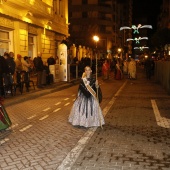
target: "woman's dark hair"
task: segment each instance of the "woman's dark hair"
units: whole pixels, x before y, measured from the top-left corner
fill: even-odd
[[[28,59],[27,55],[26,57],[25,55],[24,60]]]

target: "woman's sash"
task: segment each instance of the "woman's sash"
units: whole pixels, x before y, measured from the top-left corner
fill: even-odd
[[[88,82],[86,78],[83,78],[83,81],[87,89],[96,100],[97,100],[96,93],[93,89],[87,82]]]

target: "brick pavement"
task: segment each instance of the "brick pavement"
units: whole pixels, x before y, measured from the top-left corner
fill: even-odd
[[[13,123],[11,130],[1,131],[0,134],[0,170],[42,170],[54,170],[60,165],[62,161],[70,151],[76,145],[78,141],[85,133],[89,129],[83,128],[76,128],[69,124],[67,120],[72,105],[77,93],[77,84],[76,86],[72,86],[63,90],[55,91],[51,89],[41,96],[41,92],[32,93],[33,97],[25,97],[26,99],[19,102],[17,101],[5,101],[7,111]],[[112,96],[123,82],[117,82],[114,80],[106,82],[103,82],[101,86],[107,86],[103,90],[104,96],[102,105],[103,109],[107,104]],[[17,96],[12,99],[16,100]]]
[[[169,119],[169,110],[170,98],[163,89],[152,81],[147,81],[141,72],[136,80],[129,80],[120,93],[116,93],[126,79],[119,81],[113,80],[109,80],[105,82],[100,81],[104,97],[101,105],[102,109],[106,108],[111,99],[116,94],[114,103],[111,109],[107,114],[105,118],[106,124],[103,129],[98,128],[71,168],[73,170],[82,170],[86,169],[93,170],[116,170],[120,169],[131,170],[148,170],[152,169],[161,170],[165,170],[170,169],[170,132],[169,128],[159,127],[156,120],[150,100],[155,100],[160,111],[160,116]],[[77,90],[77,86],[72,86],[69,88],[58,91],[53,91],[51,89],[42,95],[40,91],[35,95],[26,99],[19,102],[6,102],[6,108],[13,123],[13,126],[11,130],[0,132],[0,170],[56,170],[68,154],[76,145],[80,138],[89,130],[85,128],[72,127],[67,121],[70,109],[76,96]],[[160,124],[164,124],[160,118]]]
[[[137,80],[129,80],[127,84],[124,88],[122,92],[117,96],[112,108],[105,118],[106,124],[103,129],[103,130],[99,127],[80,155],[74,164],[71,169],[74,170],[170,170],[170,131],[169,127],[170,123],[169,119],[170,117],[170,98],[163,89],[152,80],[150,81],[145,79],[145,75],[140,72]],[[153,98],[157,103],[161,116],[167,119],[168,123],[168,128],[160,127],[156,121],[151,102]]]

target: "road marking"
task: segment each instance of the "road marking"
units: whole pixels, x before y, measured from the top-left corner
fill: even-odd
[[[65,106],[66,106],[70,104],[69,102],[64,105]]]
[[[65,101],[69,99],[70,98],[66,98],[64,99]]]
[[[37,116],[35,115],[33,115],[29,117],[26,119],[31,119]]]
[[[164,117],[161,117],[161,115],[159,111],[158,107],[155,100],[151,100],[152,107],[155,115],[156,121],[158,126],[166,128],[170,128],[170,120]]]
[[[33,126],[31,125],[29,125],[19,130],[20,131],[22,132],[30,128],[31,127]]]
[[[78,142],[76,146],[70,151],[62,162],[58,167],[57,170],[71,170],[72,167],[79,156],[85,147],[86,145],[89,141],[97,129],[97,127],[92,127],[94,128],[89,128],[89,129],[81,138]],[[103,110],[103,112],[104,118],[106,115],[107,114],[114,103],[116,99],[115,97],[115,95]],[[127,82],[125,82],[120,88],[116,94],[117,94],[117,97]]]
[[[60,102],[59,102],[54,105],[58,105],[62,103]]]
[[[127,79],[124,83],[117,92],[116,91],[115,97],[117,97],[124,87],[127,83]]]
[[[48,117],[50,116],[48,115],[46,115],[44,116],[38,120],[43,120],[47,118]]]
[[[18,126],[18,124],[14,124],[10,127],[13,128],[14,128]]]
[[[0,141],[0,145],[1,145],[6,142],[9,141],[9,138],[4,138],[4,139]]]
[[[61,108],[58,108],[52,112],[56,112],[60,110],[61,110]]]
[[[49,107],[45,109],[42,111],[47,111],[51,109]]]

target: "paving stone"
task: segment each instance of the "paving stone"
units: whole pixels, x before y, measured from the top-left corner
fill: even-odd
[[[102,82],[103,95],[103,101],[100,106],[104,108],[119,88],[127,80],[127,84],[117,97],[113,105],[105,118],[106,123],[102,129],[98,128],[73,165],[72,170],[101,170],[135,170],[170,169],[170,129],[158,126],[151,104],[151,100],[155,99],[162,117],[170,118],[169,113],[170,107],[170,98],[160,86],[153,81],[147,81],[143,75],[141,69],[137,80],[128,80],[126,78],[120,81],[117,81],[113,79],[106,82]],[[38,97],[32,97],[29,101],[25,100],[14,104],[14,102],[8,103],[6,106],[7,111],[14,125],[19,124],[10,131],[6,131],[0,132],[0,139],[9,138],[9,140],[0,146],[0,167],[4,169],[34,170],[43,168],[45,170],[56,170],[62,161],[85,133],[89,129],[74,127],[67,122],[71,107],[73,103],[72,99],[76,97],[69,97],[77,93],[78,86],[63,90],[51,93],[51,91],[42,96],[40,92]],[[19,130],[31,124],[32,127],[22,132]],[[52,111],[59,107],[63,108],[59,111],[55,113]],[[48,116],[45,120],[38,120],[46,115]],[[71,103],[65,108],[64,104],[69,101]],[[60,107],[54,104],[61,101]],[[47,108],[51,108],[48,111],[42,111]],[[68,97],[70,98],[68,101],[63,100]],[[27,119],[34,115],[33,119]]]

